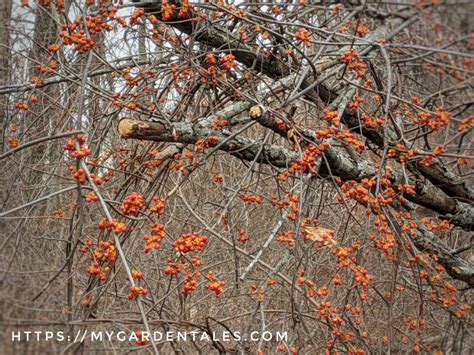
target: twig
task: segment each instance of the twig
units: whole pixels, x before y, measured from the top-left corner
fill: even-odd
[[[17,153],[17,152],[35,145],[43,142],[62,138],[79,134],[85,133],[79,130],[78,131],[66,132],[62,133],[52,136],[43,137],[36,140],[31,141],[15,148],[4,153],[0,155],[0,160],[4,159],[13,154]]]

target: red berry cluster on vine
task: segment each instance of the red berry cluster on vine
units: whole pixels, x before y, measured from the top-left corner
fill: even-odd
[[[76,167],[72,166],[70,167],[69,168],[70,172],[72,173],[74,178],[81,184],[85,184],[88,180],[88,179],[85,172],[82,168],[77,169]]]
[[[172,245],[174,249],[184,254],[191,252],[196,252],[201,250],[207,245],[208,241],[208,237],[201,235],[197,232],[193,232],[195,233],[190,233],[184,234],[179,238],[175,241],[174,241]]]
[[[96,46],[96,42],[87,36],[85,30],[81,30],[70,34],[66,31],[61,31],[60,34],[63,40],[64,45],[68,46],[71,45],[75,45],[74,50],[83,53],[87,52]]]
[[[98,225],[99,229],[104,230],[106,230],[110,232],[114,232],[117,235],[122,233],[126,233],[128,230],[127,226],[124,223],[116,221],[115,219],[110,222],[109,223],[108,219],[105,218],[100,221]]]
[[[363,289],[361,293],[360,298],[363,303],[367,300],[367,293],[368,287],[370,283],[374,278],[365,268],[357,264],[357,259],[355,254],[359,248],[361,243],[360,241],[357,241],[348,247],[338,247],[334,248],[332,252],[336,256],[338,260],[338,264],[340,269],[348,268],[353,273],[354,277],[354,283],[358,286],[362,286]]]
[[[188,273],[184,282],[181,291],[183,294],[188,295],[195,291],[197,289],[199,278],[200,280],[201,274],[198,270],[194,272]]]
[[[160,215],[163,213],[166,206],[166,201],[163,199],[156,196],[155,195],[152,199],[154,206],[150,207],[149,210],[152,213],[156,213],[154,214]]]
[[[191,11],[193,8],[193,6],[191,5],[189,0],[182,0],[180,10],[178,14],[178,18],[187,18],[191,15]]]
[[[168,0],[163,0],[161,3],[161,13],[162,21],[168,21],[172,18],[175,8],[176,10],[176,5],[174,4],[170,4]]]
[[[210,53],[206,55],[205,59],[205,63],[209,65],[210,66],[216,66],[217,64],[217,59],[215,55],[211,53]]]
[[[145,253],[149,253],[153,248],[153,250],[157,250],[160,248],[162,240],[166,237],[165,226],[162,224],[154,223],[149,225],[152,231],[151,235],[146,235],[144,236],[145,244],[145,250],[144,248]]]
[[[137,270],[133,270],[131,271],[132,277],[133,279],[138,280],[139,280],[143,278],[143,273],[141,271]]]
[[[28,103],[24,102],[18,102],[16,103],[15,104],[15,108],[19,110],[27,111],[29,110],[29,106]]]
[[[355,148],[356,150],[361,151],[366,146],[363,142],[359,140],[355,134],[350,131],[344,129],[342,130],[339,129],[340,123],[340,119],[337,111],[332,111],[325,109],[323,111],[324,116],[324,120],[330,122],[331,126],[327,129],[316,130],[316,136],[321,139],[327,139],[333,137],[344,141]],[[357,110],[359,106],[364,100],[356,95],[355,101],[348,105],[353,108],[351,109]],[[376,124],[379,121],[375,121]]]
[[[115,263],[117,256],[117,252],[115,246],[114,241],[110,240],[104,241],[100,241],[98,246],[94,249],[94,243],[89,239],[84,241],[84,243],[79,250],[84,254],[89,253],[89,259],[92,260],[92,264],[87,268],[87,273],[92,276],[98,276],[101,281],[106,280],[106,274],[111,270],[111,266]]]
[[[143,23],[141,19],[141,17],[145,15],[145,10],[142,8],[137,8],[134,12],[130,18],[130,26],[138,25],[142,25]]]
[[[8,136],[6,137],[8,145],[12,148],[16,148],[19,144],[19,142],[18,138],[12,136]]]
[[[216,184],[222,184],[224,180],[224,175],[222,174],[219,174],[215,175],[213,179]]]
[[[363,122],[366,127],[371,129],[375,129],[378,127],[384,127],[385,125],[385,121],[380,117],[372,117],[364,113],[362,113],[361,116],[361,118]]]
[[[264,295],[266,291],[262,288],[260,288],[256,285],[254,284],[252,285],[251,286],[251,293],[256,302],[260,303],[264,302]]]
[[[307,48],[311,46],[310,37],[310,32],[306,29],[299,29],[295,34],[295,38],[299,41],[303,42]]]
[[[218,131],[222,130],[222,128],[226,127],[229,125],[229,121],[228,120],[217,117],[211,124],[211,128],[216,131]]]
[[[358,53],[355,49],[350,49],[350,50],[343,53],[341,57],[341,61],[345,63],[347,66],[349,71],[354,72],[355,72],[356,76],[355,75],[356,79],[364,76],[364,73],[367,68],[367,64],[358,57]]]
[[[92,191],[88,193],[85,200],[86,200],[87,203],[95,202],[99,201],[99,197],[95,194],[96,193]]]
[[[110,13],[103,12],[108,16],[100,14],[96,16],[87,16],[83,18],[79,16],[71,23],[63,25],[59,34],[66,46],[74,45],[74,50],[81,53],[85,53],[87,52],[96,46],[96,42],[92,38],[88,37],[88,33],[92,35],[99,33],[103,31],[109,32],[113,30],[113,26],[106,22],[109,19],[115,19],[115,11]]]
[[[55,53],[59,51],[60,47],[60,45],[55,43],[48,46],[48,51],[52,53]]]
[[[128,297],[130,300],[134,300],[135,299],[141,295],[145,296],[148,294],[148,290],[146,288],[139,286],[131,286],[129,289],[130,293],[129,291]]]
[[[290,214],[289,212],[287,218],[292,221],[296,221],[298,217],[297,217],[301,211],[299,207],[299,196],[294,194],[290,196],[289,197],[289,206],[291,210]]]
[[[447,151],[446,150],[442,145],[435,147],[432,153],[431,154],[427,154],[419,163],[424,166],[431,166],[433,162],[433,158],[434,159]]]
[[[70,165],[69,170],[73,176],[80,184],[84,184],[89,180],[84,169],[82,168],[77,169],[76,167]],[[100,177],[94,174],[90,174],[90,178],[93,180],[96,185],[102,185],[104,180]]]
[[[363,22],[361,23],[357,24],[359,25],[354,24],[354,28],[356,28],[356,33],[361,37],[363,37],[369,33],[369,28],[367,24]]]
[[[164,273],[169,276],[173,276],[176,275],[181,272],[181,267],[179,263],[175,262],[172,261],[172,259],[168,259],[168,266],[164,269]]]
[[[222,281],[217,278],[212,271],[208,271],[207,278],[210,282],[205,285],[205,288],[210,290],[215,293],[215,297],[219,298],[223,291],[223,287],[225,286],[225,282]]]
[[[121,211],[124,215],[129,216],[138,216],[138,215],[140,211],[145,205],[144,197],[141,195],[135,192],[133,192],[133,193],[126,197],[123,202],[120,208]]]
[[[92,153],[90,149],[86,147],[86,138],[85,136],[80,134],[75,137],[71,137],[64,146],[64,150],[67,151],[71,152],[70,154],[72,158],[82,159],[88,156]],[[77,149],[76,145],[77,146],[78,144],[79,148]]]
[[[39,64],[36,68],[41,74],[50,75],[48,74],[53,74],[58,68],[58,63],[53,59],[51,59],[48,63],[48,65]]]
[[[419,112],[417,116],[413,117],[413,123],[421,125],[425,125],[434,131],[440,130],[442,128],[447,126],[451,120],[452,114],[448,112],[441,107],[436,108],[436,114],[434,115],[430,113],[426,112]]]
[[[284,244],[286,244],[288,247],[293,248],[295,245],[295,235],[296,235],[294,231],[285,231],[285,232],[278,236],[277,236],[276,240],[281,243]]]
[[[462,120],[458,128],[459,133],[460,132],[462,132],[466,131],[474,126],[474,115],[472,115]]]
[[[246,204],[250,204],[259,205],[263,202],[263,198],[261,196],[257,195],[239,195],[239,196]]]
[[[214,146],[218,143],[219,139],[217,136],[209,136],[207,139],[203,140],[198,140],[195,144],[197,153],[198,152],[203,152],[204,150]]]
[[[286,181],[289,175],[294,173],[301,174],[307,173],[316,174],[317,170],[318,162],[318,157],[322,156],[322,155],[329,145],[325,142],[318,145],[310,144],[304,151],[303,157],[291,163],[290,168],[285,172],[279,175],[278,179],[281,181]]]
[[[250,240],[246,233],[247,232],[243,229],[240,229],[239,232],[239,234],[237,238],[238,241],[244,244]]]
[[[236,59],[234,55],[232,54],[228,54],[223,57],[219,59],[219,62],[224,69],[228,72],[237,67],[237,64],[235,60]]]
[[[352,102],[349,103],[347,107],[348,107],[349,110],[353,111],[357,111],[362,104],[363,104],[365,100],[361,96],[357,95],[355,95]]]

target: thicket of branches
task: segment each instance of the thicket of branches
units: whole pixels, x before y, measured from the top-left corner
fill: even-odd
[[[0,262],[2,325],[7,352],[117,349],[116,343],[11,343],[9,330],[36,328],[87,330],[238,332],[288,331],[288,341],[137,342],[121,344],[117,347],[147,352],[292,353],[470,353],[474,275],[472,236],[474,211],[472,127],[474,123],[472,82],[474,37],[468,15],[474,10],[469,1],[209,1],[21,0],[0,1],[0,93],[2,198]]]

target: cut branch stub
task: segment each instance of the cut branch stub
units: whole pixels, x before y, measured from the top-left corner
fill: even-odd
[[[149,122],[139,121],[128,118],[124,118],[119,121],[118,126],[118,131],[121,138],[126,139],[142,139],[153,140],[153,136],[157,138],[161,135],[165,134],[167,131],[166,127],[162,124],[158,122]]]
[[[264,112],[264,110],[262,106],[260,105],[254,105],[256,106],[252,106],[249,111],[249,114],[252,119],[259,119],[263,116]]]
[[[278,145],[270,144],[264,144],[245,137],[239,136],[233,138],[220,132],[216,132],[210,128],[212,120],[205,118],[192,123],[188,122],[172,122],[168,128],[163,123],[155,122],[146,122],[125,118],[119,121],[117,129],[122,139],[134,139],[185,144],[194,144],[199,140],[207,140],[212,136],[214,139],[212,146],[242,160],[252,161],[256,159],[257,163],[269,164],[281,168],[288,168],[291,162],[298,158],[298,154]]]

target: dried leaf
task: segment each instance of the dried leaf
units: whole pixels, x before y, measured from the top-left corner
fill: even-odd
[[[315,242],[319,242],[326,246],[332,247],[336,245],[337,243],[334,238],[334,230],[320,227],[305,227],[303,231],[305,235],[305,240],[309,240]]]

